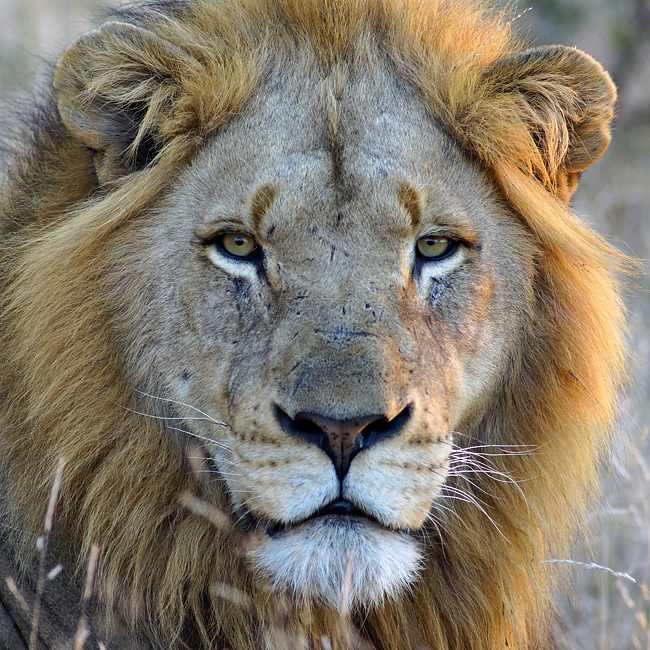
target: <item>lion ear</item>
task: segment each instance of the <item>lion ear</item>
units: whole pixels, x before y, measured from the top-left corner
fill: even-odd
[[[63,122],[73,135],[94,152],[100,181],[107,180],[145,166],[151,162],[164,142],[163,122],[176,89],[175,75],[189,55],[179,47],[147,30],[125,23],[111,22],[80,37],[65,51],[56,68],[53,82],[57,97],[58,108]]]
[[[547,175],[547,181],[561,199],[568,202],[577,185],[580,172],[598,159],[610,144],[610,126],[617,92],[609,76],[593,58],[577,49],[564,46],[543,46],[520,52],[497,61],[486,70],[483,79],[494,92],[516,96],[516,102],[542,158]]]

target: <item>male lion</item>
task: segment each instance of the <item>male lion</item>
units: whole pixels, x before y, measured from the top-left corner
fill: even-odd
[[[156,0],[117,13],[113,20],[76,40],[63,55],[33,114],[25,117],[25,135],[7,175],[2,199],[1,482],[1,604],[2,648],[24,648],[39,635],[41,648],[85,647],[130,648],[350,648],[466,650],[547,648],[554,558],[562,558],[592,490],[623,371],[622,313],[616,276],[624,260],[567,208],[579,174],[607,148],[615,91],[603,68],[581,51],[559,46],[527,49],[513,36],[506,18],[470,0]],[[94,593],[81,596],[88,553],[99,546]],[[59,458],[66,462],[60,490],[49,494]],[[48,503],[57,507],[52,532],[43,523]]]

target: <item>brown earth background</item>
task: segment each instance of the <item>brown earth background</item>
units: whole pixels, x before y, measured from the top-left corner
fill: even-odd
[[[560,594],[562,622],[558,622],[561,650],[650,650],[650,278],[644,274],[631,285],[626,298],[630,313],[634,377],[623,403],[623,415],[616,434],[614,461],[602,470],[606,496],[593,509],[589,523],[590,544],[581,544],[569,558],[557,558],[573,578],[572,596]],[[598,164],[586,171],[574,200],[574,209],[618,247],[646,261],[650,258],[650,0],[538,0],[533,4],[508,5],[505,10],[536,43],[560,43],[575,46],[591,54],[609,70],[619,90],[613,144]],[[46,61],[55,61],[67,43],[101,17],[108,3],[83,0],[0,0],[0,102],[6,106],[17,97],[28,95]]]

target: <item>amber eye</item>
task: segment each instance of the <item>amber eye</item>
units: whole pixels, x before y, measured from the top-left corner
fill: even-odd
[[[241,233],[229,233],[222,236],[219,243],[220,243],[223,250],[234,257],[243,258],[250,256],[256,249],[257,245],[254,238],[249,235]]]
[[[445,237],[432,236],[428,236],[417,239],[417,251],[419,256],[430,260],[433,259],[440,259],[446,256],[454,250],[457,244],[455,241]]]

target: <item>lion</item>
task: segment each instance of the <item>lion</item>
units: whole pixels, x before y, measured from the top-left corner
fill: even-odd
[[[2,198],[1,436],[1,619],[6,648],[42,647],[171,648],[348,648],[464,650],[549,648],[557,563],[568,551],[597,487],[597,467],[607,447],[625,370],[625,322],[620,283],[628,261],[572,212],[569,201],[581,174],[608,146],[616,90],[606,72],[589,55],[564,46],[531,47],[515,34],[508,17],[476,0],[153,0],[117,12],[66,49],[29,115],[5,179]]]

